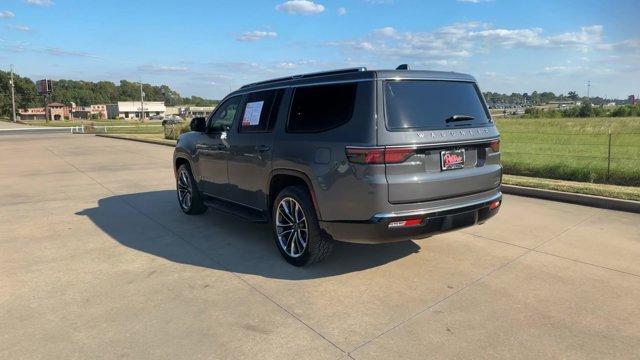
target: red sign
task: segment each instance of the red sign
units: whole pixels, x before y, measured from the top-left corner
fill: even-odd
[[[462,156],[456,154],[450,153],[448,153],[444,155],[443,163],[444,162],[444,167],[450,167],[450,166],[458,164],[463,163],[464,160],[463,160]]]
[[[52,92],[52,81],[50,80],[45,79],[37,81],[37,90],[38,94],[42,95],[49,94]]]

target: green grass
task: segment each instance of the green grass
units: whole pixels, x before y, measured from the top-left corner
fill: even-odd
[[[513,118],[509,119],[497,119],[496,123],[501,133],[501,141],[502,161],[507,174],[578,181],[596,183],[609,183],[621,185],[640,186],[640,117],[633,118],[586,118],[532,119]],[[611,151],[609,164],[609,132],[611,132]],[[609,176],[606,174],[609,165]]]
[[[603,184],[597,184],[550,179],[528,177],[512,175],[504,175],[503,180],[503,184],[512,185],[551,190],[584,194],[615,198],[629,200],[640,201],[640,187],[633,187],[613,185]]]

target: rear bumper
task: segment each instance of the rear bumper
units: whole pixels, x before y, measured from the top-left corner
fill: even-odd
[[[482,223],[497,214],[501,206],[491,210],[491,204],[497,201],[502,201],[502,193],[498,192],[490,196],[472,203],[460,204],[451,207],[431,209],[420,209],[391,213],[380,213],[366,221],[320,221],[320,227],[335,239],[339,241],[370,244],[403,241],[422,238]],[[416,218],[423,219],[418,226],[390,228],[389,223]]]

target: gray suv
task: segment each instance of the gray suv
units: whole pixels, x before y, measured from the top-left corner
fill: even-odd
[[[498,212],[502,197],[499,135],[473,76],[453,72],[411,71],[402,66],[395,70],[371,71],[359,68],[301,75],[249,84],[228,95],[208,118],[196,118],[191,121],[191,131],[180,136],[174,154],[178,201],[181,208],[186,214],[200,214],[209,207],[232,213],[253,221],[271,223],[277,248],[289,263],[300,266],[322,260],[329,254],[334,240],[361,243],[379,243],[416,239],[484,222]]]

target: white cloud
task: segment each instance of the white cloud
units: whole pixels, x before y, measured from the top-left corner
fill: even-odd
[[[159,71],[166,72],[185,72],[189,70],[187,67],[181,66],[161,66],[157,68]]]
[[[365,2],[375,4],[393,4],[395,0],[365,0]]]
[[[376,29],[372,32],[376,35],[382,36],[385,37],[392,37],[396,36],[397,32],[393,27],[386,27],[382,28]]]
[[[0,18],[11,18],[15,17],[15,14],[13,12],[5,10],[0,12]]]
[[[26,3],[31,5],[40,6],[49,6],[54,4],[55,3],[51,0],[25,0]]]
[[[189,68],[182,66],[155,65],[154,65],[143,65],[139,67],[139,70],[143,71],[157,74],[162,73],[184,73],[189,71]]]
[[[606,76],[612,74],[614,71],[610,68],[601,66],[597,67],[588,67],[579,65],[571,66],[567,66],[562,65],[558,66],[547,66],[537,73],[538,75],[561,76],[582,76]]]
[[[248,31],[250,32],[245,32],[236,38],[236,40],[241,41],[256,41],[268,38],[275,38],[279,35],[275,32],[269,31]]]
[[[296,68],[297,65],[295,63],[291,62],[282,62],[277,64],[276,63],[276,67],[280,69],[291,69]]]
[[[337,10],[337,14],[341,16],[346,15],[347,13],[347,9],[344,7],[339,7]]]
[[[43,46],[20,41],[9,41],[0,39],[0,51],[4,51],[14,53],[21,53],[25,52],[43,54],[52,56],[88,58],[99,59],[99,56],[83,51],[71,50],[53,46]]]
[[[90,54],[86,52],[70,50],[66,50],[58,47],[47,47],[43,49],[40,50],[47,54],[55,56],[61,56],[82,57],[86,57],[97,58],[97,56]]]
[[[278,5],[274,8],[278,11],[284,12],[288,14],[301,14],[306,15],[317,14],[322,12],[326,9],[323,5],[315,3],[314,1],[306,0],[290,0]]]
[[[6,25],[7,28],[23,32],[28,32],[32,31],[32,28],[28,27],[30,26],[22,25],[17,25],[9,24],[11,25]]]
[[[494,28],[489,24],[473,22],[448,25],[429,32],[400,32],[392,27],[387,27],[373,30],[367,37],[359,39],[354,39],[332,44],[341,46],[347,50],[366,51],[383,58],[404,59],[419,61],[438,59],[465,58],[477,53],[486,53],[493,49],[534,48],[558,48],[571,49],[583,51],[602,50],[613,46],[633,48],[635,44],[616,45],[608,44],[603,41],[603,27],[599,25],[583,27],[578,31],[546,36],[541,28],[528,28],[514,29]]]

